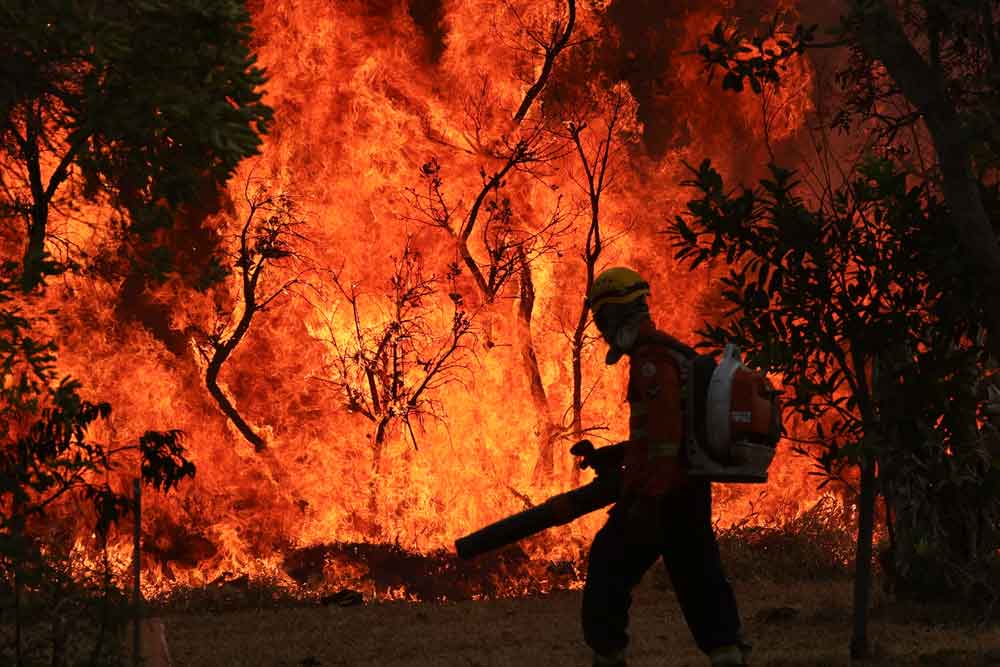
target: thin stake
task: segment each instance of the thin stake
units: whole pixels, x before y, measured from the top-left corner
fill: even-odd
[[[134,560],[133,564],[134,572],[133,606],[134,610],[133,645],[133,664],[138,667],[141,663],[141,640],[140,635],[142,611],[142,601],[140,585],[141,563],[141,480],[137,478],[133,480],[134,503]]]

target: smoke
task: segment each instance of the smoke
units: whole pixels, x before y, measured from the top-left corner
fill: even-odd
[[[441,0],[410,0],[408,10],[414,22],[421,30],[427,41],[427,61],[433,64],[437,63],[445,49],[447,32],[444,22],[444,8]]]

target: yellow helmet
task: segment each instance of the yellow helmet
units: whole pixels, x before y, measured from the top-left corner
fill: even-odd
[[[631,269],[623,267],[614,267],[605,270],[596,278],[587,296],[588,304],[592,312],[596,313],[601,306],[611,303],[621,304],[631,302],[643,296],[651,294],[649,284],[638,273]]]

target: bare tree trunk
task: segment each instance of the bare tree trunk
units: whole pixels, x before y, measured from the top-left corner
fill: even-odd
[[[248,330],[255,311],[255,305],[251,300],[244,304],[244,312],[231,337],[224,343],[215,345],[213,354],[206,371],[205,379],[207,388],[223,412],[258,453],[266,449],[266,443],[249,425],[218,385],[218,377],[222,366],[242,339]]]
[[[887,590],[892,591],[896,586],[896,575],[898,547],[898,540],[896,532],[895,503],[892,491],[888,488],[883,487],[882,495],[885,507],[885,523],[888,540],[887,552],[883,558],[883,569],[886,573],[887,579]]]
[[[583,430],[582,411],[583,407],[582,386],[583,382],[582,363],[582,355],[585,342],[585,334],[589,317],[589,306],[585,299],[581,307],[581,311],[572,337],[572,366],[573,380],[572,403],[572,421],[571,425],[574,441],[580,440],[583,436]],[[596,262],[599,254],[599,252],[587,256],[587,268],[586,293],[589,294],[594,278]],[[582,472],[578,465],[573,465],[571,475],[571,485],[575,487],[581,483]]]
[[[24,667],[22,626],[23,622],[22,597],[24,583],[22,573],[23,564],[28,558],[18,558],[16,553],[12,564],[14,596],[14,625],[15,658],[17,667]],[[20,549],[24,549],[27,540],[23,539],[25,531],[24,511],[20,493],[15,493],[12,500],[11,531],[16,544],[21,543]],[[22,442],[17,444],[18,459],[16,483],[18,487],[17,491],[22,491],[20,487],[25,486],[28,478],[26,469],[28,459],[27,446]]]
[[[260,452],[267,448],[263,438],[256,434],[250,426],[240,414],[219,386],[217,381],[222,362],[215,363],[214,358],[206,374],[206,385],[210,393],[216,401],[222,411],[244,437],[249,442],[254,446],[255,451]]]
[[[218,326],[208,337],[212,352],[206,372],[206,386],[223,412],[258,453],[262,453],[267,446],[263,438],[252,429],[218,385],[218,378],[221,368],[246,335],[256,314],[265,310],[280,296],[288,293],[289,289],[300,282],[298,277],[285,282],[269,295],[261,295],[257,292],[267,264],[298,257],[288,241],[301,237],[294,229],[304,222],[298,218],[292,201],[285,195],[272,196],[266,186],[260,185],[253,189],[249,178],[245,186],[244,196],[249,209],[239,236],[239,250],[234,259],[234,264],[240,270],[243,311],[231,335],[227,338],[223,337],[225,327]]]
[[[226,396],[217,383],[218,374],[221,367],[221,361],[217,364],[210,365],[206,377],[206,384],[209,391],[220,407],[223,412],[239,431],[254,447],[255,451],[260,452],[266,448],[264,440],[258,435],[253,430],[236,409]]]
[[[589,305],[584,298],[572,340],[572,361],[573,383],[572,408],[572,427],[574,440],[580,440],[583,434],[582,415],[583,404],[582,391],[582,354],[585,343],[585,335],[589,317]],[[586,268],[586,280],[584,294],[589,294],[595,278],[596,266],[603,248],[599,219],[599,192],[595,192],[591,177],[591,224],[588,233],[584,257]],[[581,469],[577,466],[573,466],[571,485],[578,486],[581,479]]]
[[[854,658],[867,658],[870,654],[870,645],[867,631],[871,596],[871,569],[876,476],[876,456],[872,449],[881,414],[878,402],[880,376],[878,355],[868,356],[855,347],[850,352],[856,384],[856,394],[865,429],[865,439],[861,444],[861,487],[857,502],[858,514],[858,529],[856,545],[852,634],[850,642],[850,655]],[[845,357],[843,367],[848,368]]]
[[[110,623],[111,609],[112,571],[108,553],[107,534],[100,535],[102,550],[103,582],[103,593],[104,597],[101,609],[101,619],[95,644],[91,653],[90,664],[98,664],[98,660],[102,655]]]
[[[37,125],[42,122],[32,114],[26,124],[25,142],[22,146],[22,154],[26,161],[32,196],[32,203],[28,228],[28,240],[23,259],[22,287],[25,293],[29,292],[41,282],[41,265],[44,255],[44,244],[47,226],[48,208],[48,201],[41,171],[38,143],[38,136],[42,129]]]
[[[142,556],[141,546],[142,518],[141,480],[137,478],[133,480],[134,519],[133,594],[132,598],[133,606],[133,650],[132,663],[137,667],[141,666],[142,660],[141,627],[143,615],[143,603],[141,589],[141,578]]]
[[[372,475],[369,484],[368,513],[369,513],[370,529],[372,537],[377,537],[379,533],[379,483],[381,479],[381,464],[383,458],[388,425],[391,419],[387,416],[383,415],[378,422],[372,442]]]
[[[573,378],[572,401],[572,421],[571,426],[574,439],[579,439],[582,435],[582,409],[583,405],[582,394],[582,356],[584,337],[588,314],[588,307],[585,302],[581,309],[581,313],[572,340],[572,368]]]
[[[15,647],[15,658],[17,667],[21,667],[24,665],[22,651],[22,608],[21,610],[23,584],[21,575],[19,561],[15,560],[13,564],[14,606],[15,635],[14,639]]]
[[[541,71],[537,80],[529,89],[514,117],[515,123],[520,123],[525,117],[533,102],[544,88],[550,75],[557,57],[567,46],[574,28],[576,7],[575,0],[567,0],[567,8],[568,14],[566,26],[545,51],[545,55]]]
[[[573,381],[572,404],[572,427],[574,439],[581,439],[583,430],[582,421],[583,400],[582,395],[582,356],[585,340],[585,334],[589,317],[589,305],[584,297],[572,339],[572,365]],[[584,294],[589,294],[594,282],[596,265],[600,252],[599,241],[596,251],[591,251],[589,241],[598,227],[597,218],[597,210],[595,206],[591,230],[588,239],[588,249],[585,256],[586,268],[586,278]]]
[[[48,206],[47,202],[37,202],[32,206],[31,221],[28,232],[28,241],[23,258],[23,265],[22,288],[25,293],[30,292],[41,283],[42,272],[42,264],[44,257],[44,245],[46,234]]]
[[[32,202],[27,231],[28,239],[23,259],[22,289],[26,294],[42,283],[44,270],[45,248],[49,208],[56,191],[68,177],[70,165],[83,145],[87,135],[81,131],[80,135],[61,158],[49,177],[48,185],[44,183],[41,166],[40,143],[44,144],[47,140],[44,134],[43,120],[40,109],[32,109],[28,114],[23,142],[19,139],[21,154],[27,166],[29,183],[32,196]]]
[[[522,259],[520,263],[520,297],[518,311],[518,334],[521,357],[527,374],[532,401],[538,415],[537,428],[540,443],[535,467],[533,473],[533,480],[536,485],[542,485],[551,480],[554,470],[554,444],[556,429],[550,415],[548,399],[541,375],[536,352],[533,343],[531,328],[535,298],[535,294],[530,264]]]
[[[585,125],[571,125],[570,132],[587,179],[587,192],[590,205],[591,217],[583,254],[586,270],[584,294],[589,295],[595,279],[596,267],[604,246],[600,223],[600,199],[604,190],[615,128],[619,119],[620,106],[616,106],[608,120],[606,138],[599,145],[592,165],[584,149],[581,134]],[[582,414],[583,405],[582,390],[582,357],[590,307],[588,301],[584,298],[572,340],[572,370],[573,374],[572,413],[572,424],[573,438],[578,441],[583,435]],[[572,486],[580,485],[581,473],[579,466],[572,466]]]
[[[581,440],[583,431],[582,420],[582,409],[583,405],[582,394],[582,354],[584,343],[584,336],[588,315],[588,304],[584,301],[572,341],[572,368],[573,378],[572,403],[572,421],[571,425],[574,441]],[[571,475],[571,486],[576,487],[581,483],[582,472],[579,466],[573,464]],[[593,278],[593,272],[592,267],[588,273],[588,291]]]
[[[855,580],[854,579],[853,626],[850,651],[851,658],[860,659],[870,656],[870,645],[867,629],[871,596],[871,570],[875,488],[875,465],[873,456],[865,455],[861,468],[861,489],[858,503],[859,515],[859,526],[857,538]]]

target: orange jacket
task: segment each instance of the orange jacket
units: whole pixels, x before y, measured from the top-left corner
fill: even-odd
[[[627,398],[630,408],[630,435],[625,447],[624,493],[648,497],[661,495],[670,489],[687,481],[682,457],[683,427],[682,378],[681,361],[685,357],[671,345],[680,343],[657,329],[651,323],[643,324],[639,337],[630,355],[630,367]]]

